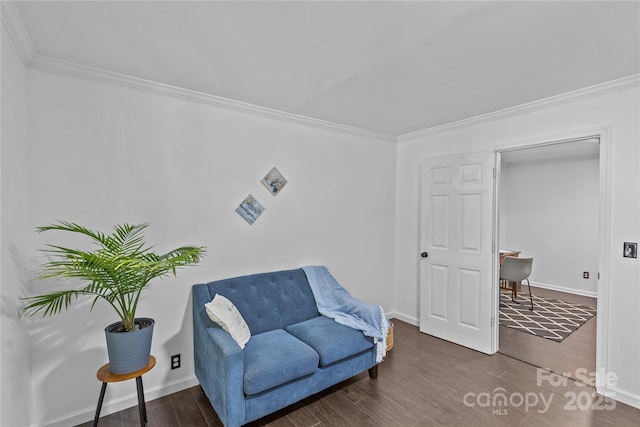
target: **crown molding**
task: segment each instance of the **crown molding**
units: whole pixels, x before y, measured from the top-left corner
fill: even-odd
[[[397,136],[373,131],[286,112],[192,90],[91,67],[38,54],[33,52],[27,67],[40,70],[147,92],[210,105],[286,122],[389,142],[402,143],[458,129],[529,113],[633,88],[640,87],[640,74],[637,74],[524,104],[414,132]],[[27,36],[28,46],[32,45]]]
[[[571,103],[590,98],[597,97],[624,90],[640,87],[640,74],[636,74],[630,76],[550,97],[512,107],[481,115],[410,133],[397,136],[397,143],[408,142],[438,134],[475,125],[533,112],[558,106]]]
[[[393,143],[397,142],[396,136],[318,119],[286,112],[192,90],[127,75],[95,68],[42,55],[36,53],[27,66],[30,68],[123,87],[210,105],[226,109],[233,110],[287,122],[329,130],[362,137],[371,138]]]
[[[15,4],[14,0],[2,0],[0,3],[0,18],[3,26],[5,27],[23,62],[27,67],[35,55],[35,50]]]
[[[524,104],[397,136],[286,112],[174,86],[95,68],[38,54],[35,50],[27,31],[20,16],[14,0],[1,0],[0,18],[26,67],[30,68],[113,85],[210,105],[286,122],[323,129],[355,136],[396,143],[409,142],[422,138],[463,128],[545,109],[640,86],[640,73],[630,76]]]
[[[210,105],[286,122],[323,129],[355,136],[395,143],[397,139],[395,135],[387,134],[282,111],[178,87],[122,74],[95,68],[39,54],[35,50],[28,33],[20,16],[14,0],[1,0],[1,13],[2,23],[7,30],[25,66],[30,68],[113,85]]]

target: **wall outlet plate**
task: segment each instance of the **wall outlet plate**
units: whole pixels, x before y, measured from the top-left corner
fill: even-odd
[[[171,363],[171,370],[176,369],[181,367],[181,358],[180,354],[175,354],[177,355],[173,355],[170,357]]]
[[[637,258],[637,245],[639,245],[635,242],[624,242],[623,256],[629,258]]]

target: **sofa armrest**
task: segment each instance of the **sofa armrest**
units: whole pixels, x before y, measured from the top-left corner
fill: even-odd
[[[205,338],[196,344],[195,355],[196,373],[202,387],[225,426],[238,426],[244,424],[245,416],[245,407],[243,386],[244,368],[244,358],[243,351],[227,332],[217,327],[206,328]]]
[[[231,336],[208,317],[204,304],[211,299],[206,286],[196,285],[193,288],[193,332],[195,373],[202,388],[225,426],[230,427],[242,425],[245,419],[245,406],[243,386],[244,368],[244,352]]]

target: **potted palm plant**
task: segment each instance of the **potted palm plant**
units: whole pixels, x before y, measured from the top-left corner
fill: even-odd
[[[144,232],[148,224],[131,225],[127,224],[116,225],[111,234],[90,230],[78,224],[64,221],[36,228],[37,232],[54,231],[64,231],[87,237],[94,245],[94,249],[89,251],[48,244],[42,251],[50,257],[39,274],[38,279],[62,278],[79,282],[69,289],[53,291],[42,295],[23,297],[22,313],[29,315],[40,313],[44,316],[51,316],[69,308],[74,300],[82,296],[93,297],[91,308],[100,300],[107,302],[116,312],[120,320],[106,327],[107,347],[111,372],[117,374],[134,372],[146,366],[149,360],[154,320],[149,318],[136,318],[136,312],[142,291],[148,287],[152,279],[166,276],[170,274],[176,275],[177,269],[200,262],[205,252],[205,246],[182,246],[163,254],[157,254],[145,243]]]

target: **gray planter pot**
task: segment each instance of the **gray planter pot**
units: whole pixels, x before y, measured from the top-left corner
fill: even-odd
[[[153,329],[155,321],[149,318],[136,318],[135,323],[140,326],[139,329],[127,332],[115,332],[122,325],[121,321],[113,323],[105,328],[110,370],[113,374],[128,374],[144,368],[149,362]]]

